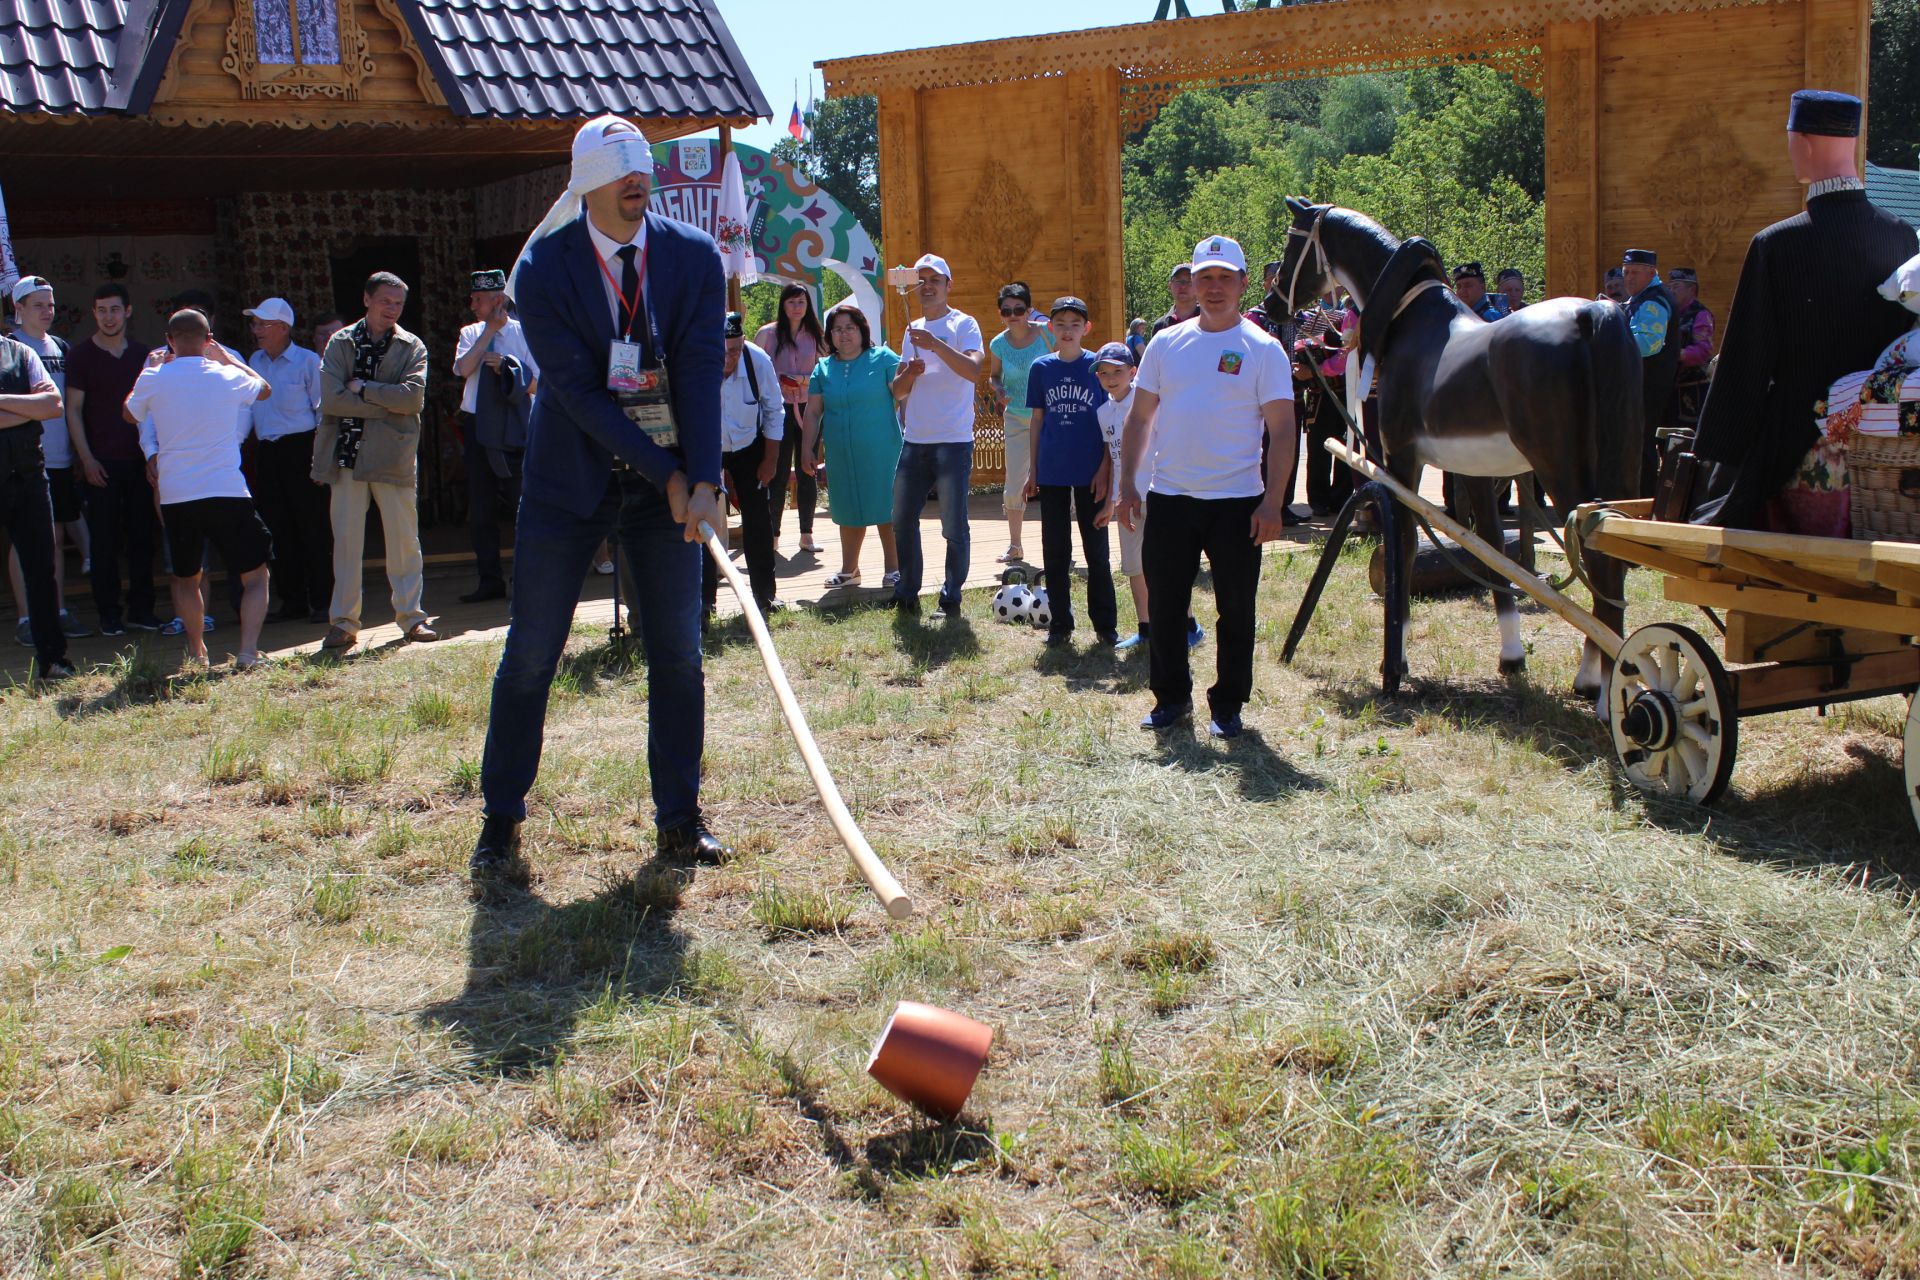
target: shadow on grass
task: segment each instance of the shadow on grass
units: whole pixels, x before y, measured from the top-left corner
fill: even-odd
[[[1389,697],[1375,687],[1320,678],[1317,690],[1343,718],[1409,728],[1425,717],[1438,717],[1459,730],[1489,730],[1518,745],[1527,746],[1566,769],[1582,769],[1614,754],[1608,732],[1586,699],[1541,688],[1522,674],[1500,683],[1494,678],[1472,683],[1416,676],[1408,677],[1399,695]]]
[[[950,617],[928,614],[923,617],[903,610],[896,612],[892,625],[898,648],[920,668],[933,670],[957,660],[977,655],[982,648],[972,621],[964,616]]]
[[[822,1153],[830,1163],[847,1175],[852,1187],[866,1200],[881,1201],[888,1195],[888,1181],[938,1179],[965,1165],[997,1157],[999,1150],[992,1136],[990,1122],[964,1115],[949,1123],[939,1123],[914,1112],[893,1130],[871,1136],[857,1153],[840,1130],[839,1119],[811,1088],[799,1088],[792,1094],[798,1112],[817,1129]]]
[[[1260,730],[1249,727],[1239,738],[1216,745],[1208,738],[1203,709],[1197,709],[1193,731],[1183,728],[1160,735],[1155,756],[1162,765],[1203,774],[1223,768],[1234,775],[1242,797],[1253,802],[1276,801],[1298,792],[1324,789],[1325,782],[1296,768],[1268,743]]]
[[[528,892],[476,905],[471,925],[466,986],[460,995],[422,1011],[422,1020],[445,1026],[466,1045],[477,1068],[507,1076],[531,1075],[554,1063],[574,1035],[581,1011],[608,991],[640,1001],[690,991],[700,985],[683,934],[672,923],[692,873],[655,862],[626,877],[609,881],[595,895],[563,904],[551,904]]]

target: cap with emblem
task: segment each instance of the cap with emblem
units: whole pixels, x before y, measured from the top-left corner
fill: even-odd
[[[1465,279],[1477,279],[1484,282],[1485,278],[1482,264],[1478,262],[1464,262],[1457,265],[1452,272],[1452,278],[1455,282]]]
[[[742,314],[733,310],[726,313],[725,320],[724,336],[730,339],[744,336],[744,324]]]
[[[1668,283],[1683,283],[1698,284],[1698,278],[1696,269],[1685,267],[1674,267],[1667,274]]]
[[[1177,278],[1183,274],[1191,275],[1192,265],[1188,262],[1182,262],[1175,265],[1170,269],[1168,279],[1170,281]]]
[[[279,297],[269,297],[254,307],[243,311],[244,316],[268,322],[277,322],[292,326],[295,319],[295,313],[289,302]]]
[[[482,292],[505,291],[508,273],[502,269],[474,270],[470,277],[470,292]]]
[[[929,253],[922,255],[914,264],[914,270],[931,269],[951,283],[953,278],[951,270],[945,259],[937,255]]]
[[[1104,366],[1131,367],[1136,363],[1131,349],[1124,342],[1110,342],[1103,345],[1094,356],[1093,367],[1096,372]]]
[[[11,301],[17,305],[33,294],[42,291],[53,292],[53,285],[43,277],[28,275],[18,280],[11,289]]]
[[[1852,138],[1859,136],[1863,107],[1861,99],[1844,93],[1804,88],[1792,95],[1787,131],[1811,135]]]
[[[1078,297],[1069,295],[1057,298],[1049,309],[1048,314],[1050,318],[1063,311],[1078,313],[1084,319],[1089,319],[1090,315],[1086,303]]]
[[[1656,251],[1643,249],[1627,249],[1623,256],[1623,265],[1634,265],[1657,266],[1658,258]]]
[[[1244,273],[1246,269],[1246,259],[1244,251],[1237,241],[1225,236],[1213,236],[1200,241],[1196,246],[1191,260],[1192,270],[1196,273],[1210,267],[1223,267]]]

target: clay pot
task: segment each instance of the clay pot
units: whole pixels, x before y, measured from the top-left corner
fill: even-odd
[[[866,1071],[894,1095],[946,1123],[959,1116],[988,1055],[994,1032],[989,1026],[951,1010],[910,1001],[900,1001],[875,1045]]]

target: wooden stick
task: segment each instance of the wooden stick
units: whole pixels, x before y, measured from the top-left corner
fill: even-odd
[[[872,849],[842,799],[795,696],[750,589],[711,526],[703,521],[700,528],[708,551],[723,572],[740,605],[780,705],[781,711],[833,826],[867,884],[892,919],[906,919],[913,915],[913,904],[901,885]]]
[[[1404,505],[1424,516],[1432,525],[1453,537],[1463,549],[1512,582],[1514,586],[1580,630],[1612,659],[1617,657],[1623,644],[1622,637],[1598,621],[1593,614],[1537,576],[1529,572],[1446,513],[1443,509],[1429,502],[1364,456],[1352,451],[1340,440],[1332,437],[1324,442],[1327,451],[1370,479],[1382,484]]]

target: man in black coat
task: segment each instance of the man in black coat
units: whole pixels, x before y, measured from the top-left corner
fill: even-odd
[[[1713,464],[1695,498],[1694,523],[1793,532],[1769,517],[1769,502],[1791,479],[1818,437],[1814,409],[1836,378],[1869,367],[1886,345],[1910,326],[1911,314],[1876,294],[1877,285],[1917,250],[1915,230],[1868,202],[1856,168],[1855,149],[1862,113],[1861,100],[1839,93],[1805,90],[1794,95],[1788,126],[1788,143],[1797,178],[1808,186],[1806,211],[1763,230],[1752,240],[1740,277],[1715,378],[1705,402],[1693,448],[1702,462]]]

